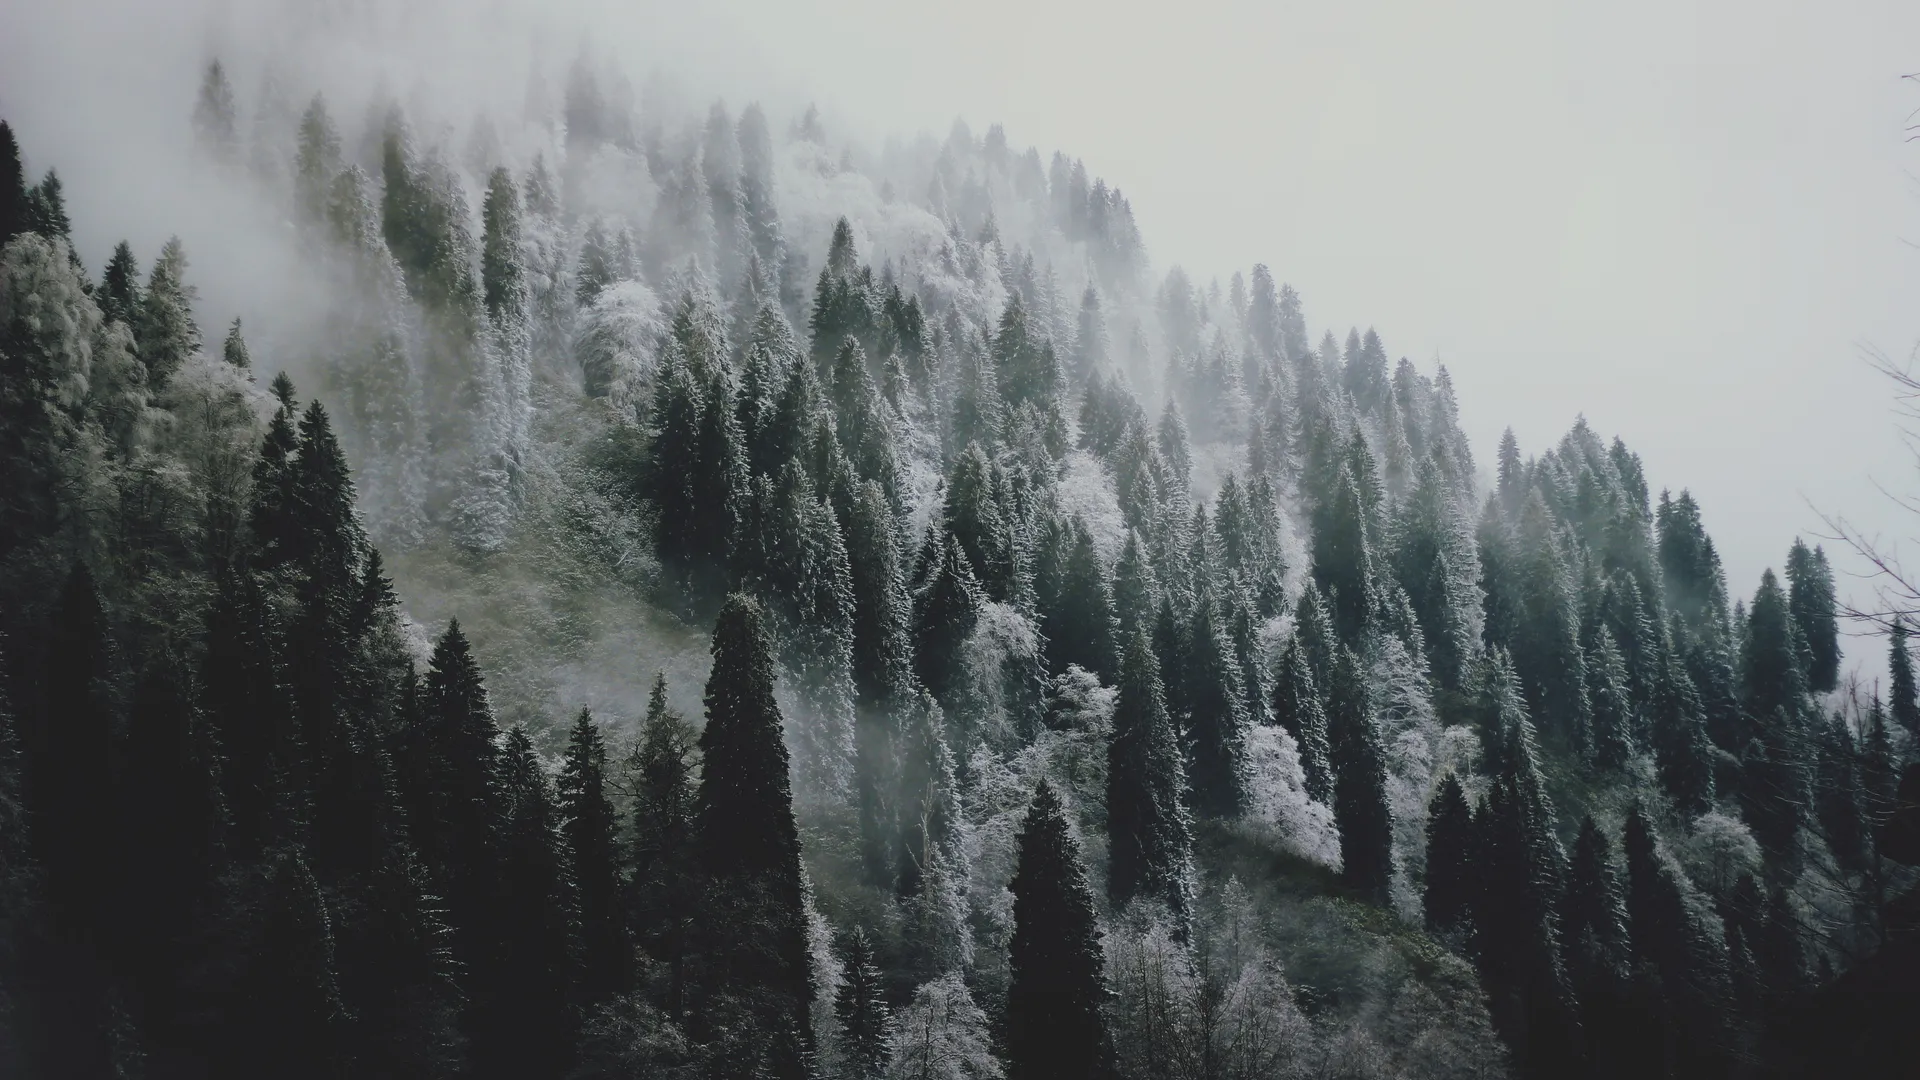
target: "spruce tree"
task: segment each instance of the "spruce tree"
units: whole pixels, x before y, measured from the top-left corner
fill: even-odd
[[[703,768],[695,806],[700,859],[710,885],[704,944],[708,994],[735,1000],[768,1041],[766,1066],[775,1077],[804,1076],[804,1064],[790,1041],[804,1036],[812,987],[807,955],[798,834],[793,814],[781,714],[773,693],[773,660],[759,605],[749,597],[734,593],[720,612],[713,635],[713,665],[705,693],[707,723],[699,739]]]
[[[1662,847],[1644,809],[1636,803],[1626,818],[1623,840],[1627,871],[1626,903],[1631,951],[1642,972],[1637,990],[1656,1019],[1639,1030],[1630,1049],[1638,1075],[1713,1075],[1725,1067],[1723,1013],[1728,1003],[1728,971],[1724,945],[1700,922],[1687,880]]]
[[[270,1075],[303,1080],[327,1080],[344,1067],[346,1006],[342,999],[336,953],[334,917],[316,877],[296,851],[277,855],[269,874],[261,927],[239,979],[239,992],[234,995],[235,1013],[218,1049],[229,1076]]]
[[[471,964],[489,948],[488,899],[495,881],[497,800],[494,777],[498,768],[497,731],[488,697],[469,644],[455,619],[436,643],[425,683],[422,705],[416,726],[404,735],[401,758],[402,790],[408,801],[409,832],[425,864],[433,870],[455,934],[456,954]]]
[[[1691,678],[1679,661],[1664,648],[1648,706],[1651,737],[1657,773],[1663,788],[1683,812],[1697,815],[1712,806],[1715,791],[1714,768],[1714,748],[1707,734],[1703,709]]]
[[[841,1054],[849,1080],[879,1080],[884,1075],[889,1055],[890,1017],[884,993],[882,973],[877,963],[872,941],[863,928],[856,928],[840,937],[838,944],[844,979],[835,996],[834,1009],[839,1029]]]
[[[667,968],[668,980],[666,1008],[670,1016],[680,1016],[685,998],[687,935],[697,906],[695,846],[696,734],[691,725],[667,704],[665,674],[655,675],[647,711],[629,766],[634,786],[632,829],[630,923],[647,952]]]
[[[1100,932],[1077,841],[1071,835],[1062,805],[1048,782],[1041,780],[1019,832],[1016,868],[1012,883],[1014,927],[1009,956],[1011,975],[1006,1001],[1005,1046],[1009,1080],[1091,1080],[1108,1074],[1109,1046],[1102,1009],[1105,997]]]
[[[32,797],[35,860],[45,868],[56,924],[64,930],[86,932],[99,925],[112,871],[113,803],[101,795],[100,776],[111,760],[113,718],[106,692],[108,649],[105,620],[92,575],[84,563],[76,562],[66,579],[47,631],[41,713],[28,727],[28,787]]]
[[[1119,674],[1115,641],[1116,622],[1111,589],[1091,536],[1083,521],[1076,518],[1072,526],[1070,547],[1057,596],[1042,614],[1041,629],[1047,641],[1049,667],[1058,674],[1074,663],[1112,683]]]
[[[1343,645],[1336,648],[1328,700],[1330,762],[1334,776],[1334,820],[1340,834],[1343,881],[1376,902],[1385,902],[1393,870],[1392,817],[1387,801],[1385,756],[1359,660],[1350,648]]]
[[[915,601],[913,640],[913,655],[921,683],[947,708],[954,707],[960,679],[960,648],[974,630],[982,598],[969,560],[957,541],[945,537],[938,542],[937,561]]]
[[[1624,901],[1613,867],[1609,841],[1589,815],[1583,821],[1569,865],[1563,915],[1563,939],[1570,984],[1581,1010],[1589,1059],[1602,1077],[1626,1076],[1631,1060],[1625,1049],[1635,1039],[1631,979],[1632,960]]]
[[[573,1050],[572,988],[575,971],[575,946],[572,890],[557,834],[552,792],[525,730],[516,726],[507,733],[499,760],[499,855],[491,915],[494,956],[476,996],[482,1022],[474,1026],[473,1062],[479,1075],[506,1078],[565,1075]]]
[[[0,249],[17,235],[30,229],[28,191],[20,148],[12,128],[4,120],[0,120]]]
[[[1634,749],[1633,734],[1638,725],[1625,661],[1609,628],[1602,624],[1594,633],[1594,647],[1590,650],[1591,698],[1592,702],[1594,762],[1601,769],[1619,769],[1631,756]]]
[[[1764,574],[1749,611],[1741,657],[1742,706],[1750,723],[1750,741],[1744,754],[1739,794],[1744,815],[1764,848],[1782,854],[1789,849],[1809,807],[1811,750],[1803,730],[1808,709],[1804,646],[1790,611],[1788,598],[1769,569]]]
[[[1909,631],[1903,617],[1896,613],[1889,631],[1889,679],[1888,712],[1893,722],[1906,730],[1911,737],[1920,738],[1920,688],[1916,684],[1914,664],[1911,649],[1908,643]]]
[[[590,711],[583,708],[571,729],[563,765],[558,780],[558,818],[569,861],[568,869],[577,897],[580,929],[581,989],[586,1002],[601,1002],[628,989],[631,976],[631,947],[622,897],[624,887],[617,821],[608,793],[606,745]]]
[[[202,346],[200,331],[194,321],[192,308],[198,292],[184,280],[187,262],[183,246],[175,236],[167,241],[154,265],[136,317],[135,336],[139,344],[139,356],[146,367],[149,386],[157,390]]]
[[[108,321],[119,321],[131,329],[137,325],[142,303],[138,264],[127,241],[122,240],[115,248],[104,269],[101,286],[95,295],[104,319]]]
[[[1425,882],[1423,897],[1423,909],[1427,928],[1434,933],[1462,935],[1471,928],[1473,897],[1478,888],[1473,864],[1476,844],[1473,816],[1457,776],[1449,772],[1442,782],[1429,810],[1426,833]]]
[[[1107,762],[1108,896],[1113,910],[1122,910],[1137,896],[1160,902],[1184,925],[1191,912],[1191,835],[1185,803],[1185,778],[1179,743],[1166,709],[1156,662],[1144,634],[1136,632],[1130,641],[1123,662]]]
[[[1810,551],[1797,537],[1788,555],[1785,571],[1789,582],[1789,606],[1794,622],[1807,649],[1809,662],[1807,674],[1809,689],[1817,694],[1834,690],[1838,684],[1840,653],[1836,615],[1835,587],[1831,568],[1823,549],[1817,546]]]
[[[1274,678],[1272,716],[1294,738],[1300,759],[1306,791],[1309,797],[1321,803],[1331,803],[1334,789],[1333,775],[1329,759],[1327,716],[1297,629],[1281,652]]]
[[[870,880],[879,883],[888,879],[888,833],[885,823],[885,793],[896,730],[895,713],[916,683],[910,634],[912,612],[897,553],[895,525],[882,488],[871,480],[860,484],[848,524],[847,547],[853,605],[851,636],[853,677],[856,695],[855,762],[854,788],[860,819],[863,855]]]
[[[1199,816],[1232,820],[1245,810],[1248,784],[1246,740],[1248,723],[1241,693],[1238,665],[1216,616],[1211,588],[1203,592],[1193,615],[1186,651],[1185,687],[1188,708],[1186,740],[1191,758],[1191,803]]]

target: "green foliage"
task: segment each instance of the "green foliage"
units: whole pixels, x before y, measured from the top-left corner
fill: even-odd
[[[1016,1080],[1096,1078],[1105,1075],[1108,1046],[1101,1005],[1104,994],[1100,935],[1076,840],[1071,835],[1060,801],[1046,781],[1041,780],[1019,833],[1017,867],[1012,881],[1014,929],[1010,949],[1011,982],[1007,993],[1005,1042],[1009,1077]]]
[[[1136,632],[1128,644],[1123,664],[1107,764],[1108,899],[1114,910],[1122,910],[1138,896],[1163,905],[1183,924],[1191,910],[1191,851],[1190,824],[1185,804],[1186,781],[1179,743],[1166,709],[1156,661],[1144,635]]]

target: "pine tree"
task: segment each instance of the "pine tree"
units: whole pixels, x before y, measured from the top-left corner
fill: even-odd
[[[1185,778],[1179,743],[1166,709],[1156,661],[1144,634],[1136,632],[1129,643],[1122,668],[1107,762],[1108,894],[1111,907],[1118,912],[1137,896],[1161,903],[1184,925],[1191,912],[1191,835],[1185,803]]]
[[[119,321],[131,329],[137,326],[142,304],[142,292],[139,280],[139,268],[129,243],[123,240],[115,248],[104,269],[101,286],[95,295],[103,316],[107,321]]]
[[[900,569],[893,518],[880,485],[870,480],[860,484],[848,524],[847,548],[853,604],[851,635],[853,679],[856,693],[855,762],[854,788],[860,817],[863,855],[870,880],[878,884],[890,876],[884,800],[896,732],[895,713],[916,685],[910,635],[911,605]]]
[[[1077,842],[1071,835],[1061,803],[1046,780],[1041,780],[1019,833],[1016,869],[1012,882],[1014,927],[1009,956],[1011,979],[1007,993],[1005,1042],[1010,1080],[1090,1080],[1107,1075],[1108,1043],[1102,1011],[1105,994],[1100,933]]]
[[[872,942],[864,929],[857,927],[840,937],[838,944],[844,979],[835,996],[834,1011],[838,1022],[841,1053],[849,1080],[879,1080],[885,1073],[889,1053],[890,1017],[884,992],[882,972],[877,964]]]
[[[17,139],[10,125],[0,119],[0,247],[3,247],[17,235],[30,229],[29,216],[28,191],[22,159]]]
[[[1385,757],[1359,661],[1351,649],[1341,645],[1336,649],[1328,696],[1329,757],[1334,777],[1334,819],[1340,833],[1343,881],[1379,903],[1385,901],[1393,869],[1391,812],[1387,802]]]
[[[319,883],[297,852],[278,855],[270,871],[262,928],[239,981],[235,1014],[219,1049],[230,1076],[271,1075],[303,1080],[324,1080],[337,1075],[344,1062],[346,1010],[339,984],[333,917]]]
[[[223,756],[222,784],[230,825],[227,841],[234,856],[247,862],[259,858],[300,814],[294,802],[297,793],[288,790],[293,764],[304,757],[286,696],[278,636],[272,631],[267,603],[252,575],[228,572],[216,581],[215,599],[208,613],[205,653],[200,676],[200,700],[212,738]]]
[[[1727,1005],[1728,973],[1724,947],[1699,920],[1685,878],[1662,847],[1644,810],[1636,803],[1627,816],[1623,838],[1627,872],[1626,904],[1632,955],[1642,969],[1640,993],[1650,999],[1642,1007],[1652,1010],[1656,1023],[1641,1030],[1630,1049],[1638,1075],[1706,1076],[1726,1066],[1722,1053],[1723,1011]]]
[[[624,889],[617,820],[607,792],[607,752],[604,740],[590,712],[583,708],[570,732],[566,754],[558,780],[558,818],[569,861],[569,873],[577,895],[580,927],[581,989],[587,1002],[601,1002],[628,989],[631,978],[631,950],[622,898]]]
[[[1836,616],[1835,588],[1831,567],[1821,547],[1810,550],[1797,538],[1787,558],[1786,575],[1789,581],[1789,610],[1809,653],[1808,682],[1810,691],[1823,693],[1833,690],[1838,684],[1840,657]]]
[[[648,708],[629,767],[634,781],[631,864],[633,869],[630,921],[646,951],[668,968],[667,1012],[679,1017],[684,1001],[688,929],[697,907],[697,894],[691,880],[695,872],[695,752],[697,737],[691,725],[667,704],[665,674],[655,675]]]
[[[1584,818],[1569,866],[1564,906],[1563,939],[1570,984],[1581,1010],[1589,1059],[1602,1077],[1627,1076],[1630,1057],[1625,1050],[1635,1037],[1630,983],[1632,962],[1624,901],[1613,869],[1609,840],[1590,816]]]
[[[1743,756],[1740,791],[1743,813],[1764,848],[1782,854],[1789,849],[1809,807],[1811,749],[1804,734],[1806,709],[1805,647],[1792,618],[1788,598],[1768,569],[1749,609],[1741,659],[1742,705],[1751,726],[1750,742]]]
[[[1896,615],[1889,630],[1889,684],[1888,711],[1893,722],[1906,730],[1910,736],[1920,738],[1920,688],[1916,684],[1911,648],[1908,644],[1909,632],[1903,617]]]
[[[183,247],[176,236],[168,240],[154,266],[141,300],[134,331],[140,347],[139,356],[147,370],[148,384],[157,390],[202,346],[200,332],[193,318],[192,308],[198,291],[184,281],[187,263]]]
[[[1281,652],[1274,678],[1272,714],[1276,722],[1293,737],[1301,762],[1306,793],[1316,802],[1332,803],[1334,780],[1329,758],[1327,717],[1297,628]]]
[[[1427,929],[1435,933],[1463,935],[1471,928],[1472,899],[1477,887],[1473,863],[1475,844],[1473,815],[1457,776],[1450,772],[1442,781],[1429,812],[1426,833],[1425,881],[1423,907]]]
[[[1662,787],[1684,812],[1697,815],[1712,806],[1715,791],[1714,748],[1707,734],[1705,716],[1692,680],[1680,662],[1664,649],[1648,706],[1652,745],[1658,774]]]
[[[1057,595],[1043,613],[1041,629],[1046,638],[1050,669],[1058,674],[1074,663],[1112,683],[1118,672],[1115,638],[1116,625],[1111,588],[1090,534],[1084,522],[1076,518],[1072,525],[1070,549]]]
[[[1018,588],[1016,559],[1012,533],[995,496],[992,463],[978,444],[970,444],[952,465],[940,522],[964,552],[988,598],[1005,602],[1013,597]]]
[[[1191,757],[1191,802],[1198,815],[1232,820],[1245,810],[1247,791],[1246,737],[1248,724],[1240,685],[1239,668],[1216,617],[1211,589],[1203,592],[1194,612],[1186,650],[1187,743]]]
[[[738,1000],[769,1043],[767,1066],[775,1076],[797,1078],[805,1071],[789,1040],[804,1035],[812,982],[807,957],[798,836],[792,809],[782,717],[773,695],[773,661],[758,603],[734,593],[720,612],[713,638],[714,663],[705,694],[707,722],[698,742],[704,766],[695,806],[700,857],[710,884],[705,957],[709,978],[708,993]]]
[[[237,317],[229,328],[222,347],[222,357],[226,363],[237,370],[251,371],[251,358],[242,333],[241,320]]]
[[[474,1026],[473,1062],[479,1075],[505,1078],[564,1075],[573,1052],[572,986],[575,962],[572,896],[563,854],[558,846],[552,792],[525,730],[516,726],[507,733],[499,760],[499,874],[493,886],[492,946],[496,953],[476,996],[480,1022]]]
[[[427,676],[417,726],[404,734],[401,756],[402,792],[408,800],[409,832],[425,864],[433,870],[455,934],[455,952],[469,963],[486,952],[490,934],[488,897],[495,881],[497,800],[494,778],[498,768],[497,731],[478,665],[456,619],[437,641]]]
[[[1357,643],[1375,606],[1375,580],[1367,518],[1355,477],[1344,462],[1339,468],[1329,500],[1314,513],[1312,535],[1313,581],[1328,594],[1332,611],[1332,624],[1340,639],[1350,644]]]
[[[1591,695],[1593,720],[1594,763],[1602,769],[1619,769],[1632,756],[1634,749],[1634,732],[1638,726],[1626,663],[1608,627],[1602,624],[1594,633],[1594,645],[1590,652]]]
[[[236,164],[240,150],[237,114],[233,90],[221,61],[217,58],[210,61],[203,75],[193,116],[194,128],[204,150],[223,163]]]
[[[929,578],[915,599],[913,654],[920,681],[945,707],[953,708],[959,686],[960,647],[974,631],[982,599],[979,586],[965,552],[956,540],[944,539],[938,542],[938,555]]]
[[[1114,570],[1112,590],[1113,607],[1117,628],[1116,641],[1126,641],[1133,633],[1150,631],[1155,612],[1158,587],[1154,571],[1137,530],[1129,529],[1126,541]]]

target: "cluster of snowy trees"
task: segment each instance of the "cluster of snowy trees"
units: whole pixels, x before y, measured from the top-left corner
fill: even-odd
[[[169,242],[146,277],[124,243],[94,281],[75,250],[57,174],[34,183],[0,122],[0,928],[0,1063],[17,1075],[308,1076],[1247,1077],[1325,1075],[1729,1076],[1794,1058],[1804,1013],[1911,921],[1920,707],[1904,625],[1893,622],[1886,701],[1841,682],[1832,569],[1803,543],[1736,604],[1692,496],[1650,493],[1638,456],[1581,423],[1534,459],[1505,438],[1489,485],[1476,472],[1447,372],[1394,361],[1375,332],[1310,337],[1300,297],[1263,266],[1203,288],[1177,268],[1154,285],[1126,198],[1067,157],[1013,152],[999,127],[855,161],[808,111],[779,139],[761,108],[686,118],[641,110],[624,82],[581,60],[558,108],[479,122],[459,155],[381,98],[349,134],[324,100],[245,129],[227,70],[210,65],[192,119],[205,161],[281,199],[325,304],[323,334],[275,343],[275,358],[316,374],[331,411],[280,375],[263,390],[238,320],[214,348],[199,333],[183,247]],[[478,649],[455,623],[430,636],[407,616],[380,555],[445,549],[476,566],[511,564],[528,530],[606,528],[543,505],[607,505],[642,538],[652,602],[712,638],[702,718],[683,718],[662,675],[635,731],[608,731],[587,710],[547,732],[496,723]],[[1411,957],[1391,979],[1297,948],[1308,909]],[[1357,1005],[1393,979],[1393,1018]]]

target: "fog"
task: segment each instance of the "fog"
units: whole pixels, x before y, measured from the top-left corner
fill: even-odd
[[[463,131],[477,109],[521,110],[533,65],[559,72],[585,45],[620,62],[646,99],[765,101],[776,130],[817,101],[831,136],[877,150],[888,138],[1003,122],[1014,148],[1065,149],[1129,195],[1157,273],[1180,263],[1201,283],[1263,261],[1302,292],[1311,333],[1374,325],[1393,356],[1448,363],[1482,465],[1507,424],[1530,454],[1555,441],[1578,413],[1642,454],[1654,486],[1690,487],[1700,500],[1738,597],[1827,511],[1892,539],[1909,524],[1873,485],[1911,491],[1915,481],[1864,348],[1903,357],[1920,339],[1920,210],[1913,176],[1920,154],[1902,135],[1920,88],[1899,76],[1920,67],[1920,7],[1889,1],[1830,5],[1636,2],[1572,9],[1513,2],[1284,5],[1203,1],[1146,19],[1114,7],[983,2],[942,8],[884,3],[572,3],[553,15],[530,3],[126,3],[0,1],[0,114],[16,126],[33,172],[59,167],[83,257],[94,271],[122,236],[146,259],[175,231],[187,242],[207,326],[295,305],[302,287],[277,213],[192,166],[186,124],[203,61],[228,56],[245,102],[271,69],[296,111],[314,89],[325,90],[350,134],[376,91]]]

